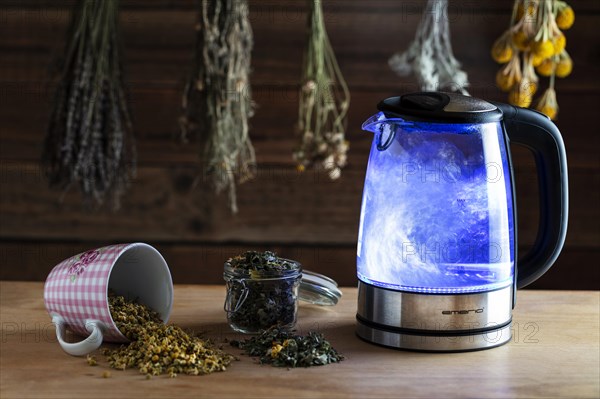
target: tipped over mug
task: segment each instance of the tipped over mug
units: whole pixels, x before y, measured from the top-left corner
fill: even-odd
[[[54,267],[46,279],[44,290],[44,298],[45,306],[55,325],[58,342],[67,353],[77,356],[85,355],[95,350],[104,342],[124,343],[129,341],[119,330],[111,316],[108,301],[109,290],[130,300],[135,300],[155,310],[163,321],[167,322],[171,312],[173,299],[173,283],[167,263],[156,249],[146,243],[130,243],[113,245],[87,251],[66,259]],[[65,342],[66,326],[78,335],[87,336],[84,340],[74,343]]]

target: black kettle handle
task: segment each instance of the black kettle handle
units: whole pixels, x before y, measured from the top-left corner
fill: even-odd
[[[506,104],[495,104],[503,113],[503,123],[510,142],[525,146],[533,153],[538,174],[539,190],[539,202],[540,214],[538,230],[535,242],[531,250],[517,261],[517,287],[521,288],[530,284],[543,275],[555,262],[565,242],[568,220],[568,178],[566,153],[562,137],[556,125],[545,115],[535,111]]]

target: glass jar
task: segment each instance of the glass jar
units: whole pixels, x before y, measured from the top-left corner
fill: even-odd
[[[291,329],[295,326],[297,318],[299,285],[302,277],[302,269],[300,263],[284,259],[292,265],[291,270],[261,271],[250,271],[232,267],[229,261],[224,264],[224,278],[226,282],[227,292],[224,308],[226,312],[229,325],[236,331],[244,333],[256,333],[261,330],[276,326],[283,329]]]

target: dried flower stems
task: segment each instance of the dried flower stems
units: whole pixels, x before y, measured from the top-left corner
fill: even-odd
[[[248,15],[248,6],[246,0],[219,0],[215,1],[201,0],[200,5],[195,56],[192,74],[186,86],[182,100],[183,114],[180,120],[181,132],[184,139],[191,133],[198,133],[202,148],[201,157],[205,165],[205,177],[218,194],[227,188],[229,195],[229,207],[233,213],[237,213],[236,182],[241,183],[254,177],[255,155],[249,136],[248,119],[253,115],[249,77],[253,37]]]
[[[300,142],[293,155],[296,162],[298,171],[303,171],[308,167],[314,165],[327,171],[330,178],[334,180],[341,176],[341,170],[346,164],[349,145],[345,138],[346,119],[350,98],[349,90],[340,70],[327,34],[324,21],[321,0],[308,0],[309,7],[308,26],[309,37],[304,57],[302,84],[299,95],[299,111],[297,128],[301,135]]]
[[[81,0],[77,5],[71,24],[61,80],[57,90],[54,108],[47,133],[42,161],[47,173],[51,186],[66,190],[74,184],[78,185],[86,203],[102,204],[106,199],[116,209],[119,205],[119,199],[135,173],[135,150],[133,133],[123,87],[119,53],[118,14],[119,0],[107,1]]]
[[[529,107],[538,88],[538,75],[550,77],[549,87],[544,93],[536,105],[536,109],[554,119],[558,112],[555,88],[555,77],[564,78],[572,72],[572,61],[565,49],[566,45],[566,38],[562,31],[570,28],[574,21],[574,13],[571,7],[565,2],[561,0],[515,0],[509,29],[495,42],[492,48],[492,58],[500,64],[507,64],[498,71],[496,78],[497,85],[501,90],[509,92],[509,103],[523,107]]]
[[[416,34],[415,38],[407,50],[394,54],[389,61],[390,68],[401,76],[408,76],[412,74],[416,77],[422,90],[436,90],[445,89],[456,90],[468,96],[466,88],[469,84],[467,75],[461,68],[460,64],[453,54],[450,38],[450,33],[448,15],[448,0],[428,0]]]

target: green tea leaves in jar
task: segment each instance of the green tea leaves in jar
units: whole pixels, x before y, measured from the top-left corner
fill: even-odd
[[[277,257],[275,253],[267,251],[263,252],[249,251],[243,254],[229,259],[224,265],[224,278],[227,283],[227,296],[225,302],[225,308],[230,326],[236,331],[246,333],[254,333],[275,326],[284,329],[292,329],[296,322],[297,312],[298,290],[302,274],[301,265],[293,261]]]

